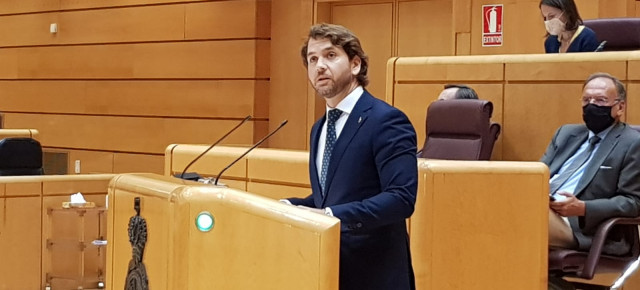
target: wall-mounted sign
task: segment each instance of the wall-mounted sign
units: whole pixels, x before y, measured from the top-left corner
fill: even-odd
[[[483,22],[482,29],[483,29],[482,38],[482,46],[502,46],[503,42],[503,4],[496,4],[494,5],[483,5],[482,8],[483,17],[482,15]]]

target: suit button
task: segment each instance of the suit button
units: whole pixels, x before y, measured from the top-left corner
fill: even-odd
[[[357,228],[361,228],[362,227],[362,223],[357,223],[356,226]]]

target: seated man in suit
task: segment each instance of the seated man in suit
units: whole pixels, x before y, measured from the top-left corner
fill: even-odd
[[[350,31],[340,25],[320,24],[312,27],[301,54],[311,84],[317,93],[326,103],[326,113],[313,126],[311,132],[309,168],[312,194],[305,198],[289,198],[289,202],[309,210],[333,216],[341,220],[340,263],[339,285],[341,290],[386,290],[390,289],[403,290],[415,289],[409,242],[405,220],[412,215],[416,201],[417,187],[416,135],[413,127],[404,113],[371,95],[365,88],[367,84],[368,59],[357,37]]]
[[[592,75],[585,81],[581,101],[585,125],[580,124],[564,125],[558,129],[541,160],[549,166],[550,174],[549,247],[554,248],[567,248],[588,251],[591,246],[593,237],[599,225],[606,220],[613,217],[634,217],[640,215],[640,134],[621,121],[626,105],[626,93],[624,85],[616,78],[606,73],[597,73]],[[606,254],[623,255],[630,251],[630,242],[626,241],[621,230],[614,228],[603,250]],[[575,289],[561,278],[549,275],[549,289]]]
[[[448,84],[444,86],[444,89],[439,96],[438,100],[467,99],[478,99],[477,93],[471,88],[465,85],[457,84]]]
[[[558,129],[541,160],[549,166],[551,179],[550,184],[549,239],[550,247],[571,248],[586,250],[590,248],[597,227],[604,221],[613,217],[634,217],[640,215],[640,134],[621,121],[626,105],[626,93],[624,85],[616,78],[606,73],[597,73],[592,75],[585,81],[581,100],[584,124],[563,125]],[[620,255],[628,253],[630,246],[628,242],[614,232],[614,238],[605,245],[604,252],[609,254]]]

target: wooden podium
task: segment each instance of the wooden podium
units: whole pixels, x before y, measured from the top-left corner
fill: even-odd
[[[238,190],[186,181],[171,177],[149,174],[128,174],[116,176],[109,185],[107,267],[107,289],[124,289],[129,262],[132,258],[132,246],[129,241],[128,226],[130,218],[136,215],[135,200],[139,199],[140,216],[146,221],[147,239],[144,249],[143,258],[150,289],[338,289],[340,224],[338,219],[310,212],[269,199]],[[213,228],[209,231],[197,227],[198,215],[210,215],[213,219]]]

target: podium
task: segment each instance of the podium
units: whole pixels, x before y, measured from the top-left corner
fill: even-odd
[[[128,231],[130,219],[138,214],[146,223],[146,240],[142,257],[150,289],[338,289],[340,225],[338,219],[304,210],[263,197],[238,190],[186,181],[171,177],[152,174],[126,174],[116,176],[109,185],[108,206],[107,289],[124,289],[129,263],[134,257]],[[209,218],[209,222],[198,223]]]

